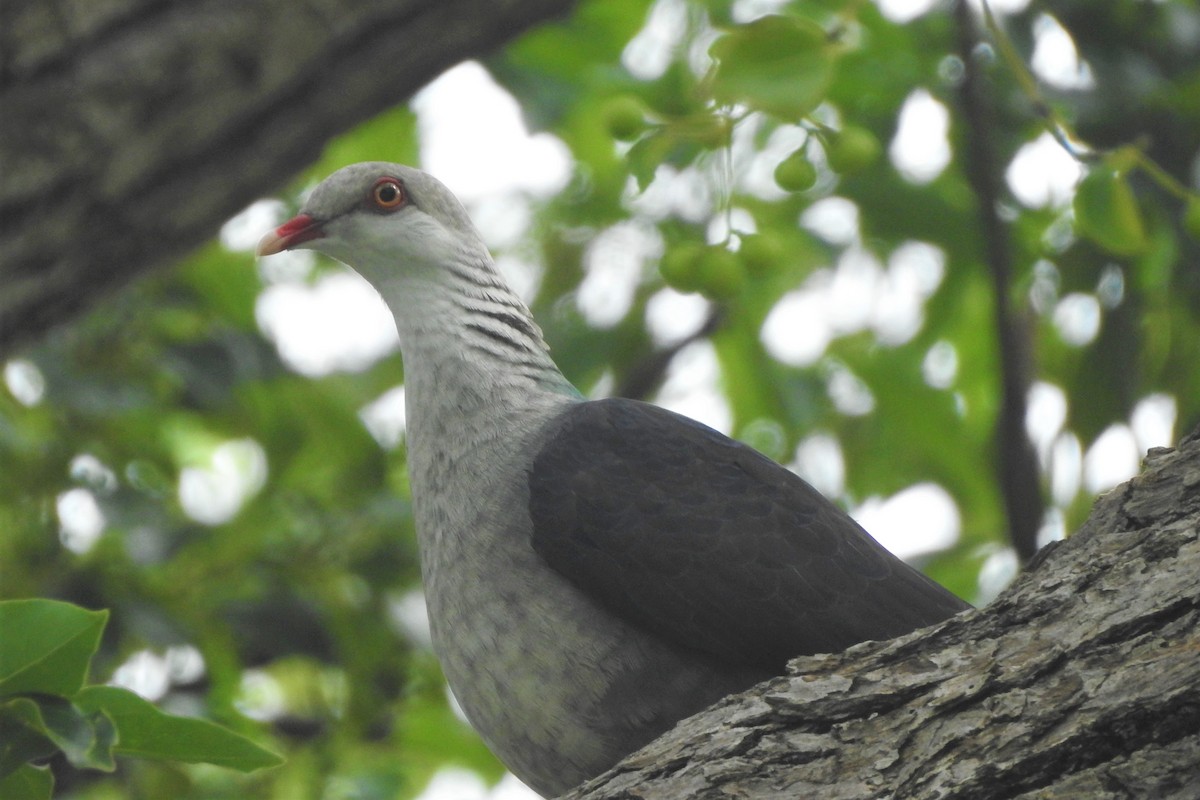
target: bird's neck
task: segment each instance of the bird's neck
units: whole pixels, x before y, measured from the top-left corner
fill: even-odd
[[[521,459],[552,416],[580,397],[551,360],[541,333],[523,303],[500,279],[488,261],[467,272],[431,275],[427,283],[414,276],[378,285],[396,320],[405,372],[407,460],[424,567],[428,576],[452,563],[471,574],[471,561],[494,555],[500,539],[485,523],[491,508],[511,502],[527,468]],[[438,587],[427,585],[427,590],[437,596]]]
[[[529,425],[540,424],[547,413],[580,397],[553,362],[541,333],[526,306],[502,280],[486,255],[476,263],[445,269],[425,279],[414,276],[378,287],[396,319],[405,371],[407,426],[410,445],[451,437],[467,448],[498,435],[509,436]]]

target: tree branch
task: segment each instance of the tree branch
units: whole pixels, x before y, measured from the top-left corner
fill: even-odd
[[[713,335],[721,326],[724,316],[719,307],[714,307],[699,328],[679,341],[652,353],[632,366],[626,373],[613,393],[617,397],[645,400],[661,387],[671,363],[680,352],[695,342]]]
[[[143,273],[173,262],[211,237],[223,222],[257,198],[278,189],[312,161],[331,137],[402,101],[439,72],[465,58],[484,53],[551,16],[567,12],[574,0],[356,0],[342,3],[238,2],[227,0],[165,5],[151,0],[109,0],[78,14],[59,2],[4,2],[0,39],[0,223],[0,355],[30,341]]]
[[[843,798],[1194,798],[1200,791],[1200,580],[1200,432],[1198,428],[1175,449],[1160,448],[1148,454],[1143,474],[1098,499],[1088,522],[1068,540],[1046,548],[1009,590],[990,605],[894,641],[864,643],[845,652],[793,660],[787,675],[725,700],[689,720],[567,797],[579,800],[800,797]]]
[[[968,155],[964,162],[968,181],[977,198],[979,222],[985,243],[985,258],[992,281],[995,326],[1001,376],[1001,405],[996,422],[997,469],[1009,530],[1009,538],[1022,563],[1029,560],[1037,550],[1037,536],[1044,510],[1037,458],[1025,430],[1026,402],[1030,382],[1028,361],[1031,349],[1026,330],[1012,304],[1012,251],[1005,226],[998,214],[1001,192],[996,148],[991,135],[995,125],[989,87],[975,52],[979,41],[974,13],[966,0],[957,0],[955,10],[959,55],[965,67],[959,95],[966,124],[965,141]]]

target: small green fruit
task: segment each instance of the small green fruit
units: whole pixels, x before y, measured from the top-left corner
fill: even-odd
[[[681,292],[697,292],[700,288],[699,261],[707,249],[704,245],[694,242],[686,242],[675,246],[665,253],[658,266],[666,284]]]
[[[806,157],[803,149],[798,149],[782,161],[777,167],[774,173],[774,179],[781,189],[790,192],[801,192],[810,189],[815,185],[817,178],[817,170]]]
[[[641,101],[631,95],[619,95],[608,100],[603,107],[602,114],[606,129],[613,138],[622,141],[631,141],[637,139],[647,127],[645,116],[645,109]]]
[[[718,149],[730,146],[733,127],[732,121],[726,115],[718,113],[695,118],[691,132],[691,136],[698,144],[709,149]]]
[[[783,260],[785,253],[784,247],[776,235],[765,233],[757,233],[741,237],[741,244],[738,255],[749,275],[756,277],[762,276],[774,271]]]
[[[706,296],[715,300],[727,300],[739,294],[746,282],[747,276],[746,269],[737,255],[721,246],[709,246],[701,256],[697,265],[700,291]]]
[[[876,160],[881,152],[881,146],[874,134],[862,127],[850,125],[838,132],[827,137],[827,157],[830,168],[841,174],[852,174],[863,170]]]

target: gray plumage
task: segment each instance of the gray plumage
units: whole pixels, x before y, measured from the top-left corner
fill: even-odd
[[[406,166],[376,162],[342,168],[316,188],[299,216],[262,239],[260,255],[300,246],[326,253],[355,269],[376,287],[395,315],[405,367],[409,472],[434,646],[457,700],[488,745],[514,773],[539,792],[556,795],[609,767],[677,722],[724,696],[782,671],[788,656],[837,650],[867,639],[891,638],[947,617],[968,606],[888,553],[854,522],[792,473],[750,449],[696,422],[629,399],[585,402],[559,372],[528,309],[504,283],[461,203],[433,177]]]

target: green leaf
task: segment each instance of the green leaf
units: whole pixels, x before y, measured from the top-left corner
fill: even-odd
[[[34,702],[28,698],[17,698],[0,705],[0,777],[6,777],[29,761],[46,758],[54,754],[57,749],[46,733],[44,724]]]
[[[118,743],[119,733],[113,721],[105,711],[93,711],[87,718],[94,733],[90,746],[83,758],[80,765],[107,772],[115,769],[114,751]]]
[[[134,693],[118,687],[94,686],[80,691],[75,699],[80,708],[89,712],[103,711],[113,720],[119,735],[116,750],[117,754],[143,758],[173,760],[191,763],[207,763],[247,772],[284,763],[283,759],[241,735],[209,721],[168,715]]]
[[[1091,170],[1080,183],[1074,201],[1074,210],[1078,226],[1084,235],[1105,249],[1117,255],[1132,255],[1144,251],[1148,243],[1145,227],[1134,194],[1124,175],[1109,167],[1098,167]]]
[[[54,785],[53,776],[48,768],[35,767],[30,765],[25,765],[0,780],[0,796],[8,800],[50,800]]]
[[[38,693],[70,697],[81,688],[108,617],[108,611],[90,611],[68,603],[42,599],[29,599],[0,602],[0,675],[0,696],[27,693]]]
[[[87,717],[65,699],[41,696],[34,701],[43,722],[43,730],[74,766],[80,767],[93,765],[87,763],[95,738],[94,728]],[[111,770],[113,766],[110,753],[106,767]]]
[[[712,85],[713,94],[719,101],[730,104],[743,103],[751,108],[794,121],[811,112],[824,99],[833,75],[833,50],[824,31],[812,21],[782,16],[765,16],[748,24],[738,27],[716,40],[710,48],[710,55],[719,62]]]
[[[208,307],[222,318],[231,320],[244,330],[255,330],[255,299],[261,287],[253,255],[246,252],[230,252],[220,245],[211,244],[193,254],[181,267],[183,276],[189,285],[203,297]],[[197,338],[206,338],[212,335],[210,331],[204,329]]]
[[[665,129],[659,128],[640,138],[630,149],[627,155],[627,163],[638,184],[639,191],[644,191],[654,179],[657,169],[665,160],[669,152],[674,146],[674,140]]]
[[[669,125],[653,127],[632,146],[625,157],[628,166],[638,183],[639,191],[644,191],[653,182],[659,166],[668,163],[681,168],[694,161],[703,148],[710,148],[724,146],[718,139],[721,135],[728,139],[728,124],[722,116],[706,113],[681,120]]]
[[[44,695],[16,698],[0,707],[0,728],[6,733],[6,744],[0,751],[0,775],[15,767],[14,761],[25,761],[46,755],[45,748],[47,742],[62,752],[73,766],[111,772],[115,767],[112,752],[116,734],[111,721],[101,712],[86,714],[66,699]]]

